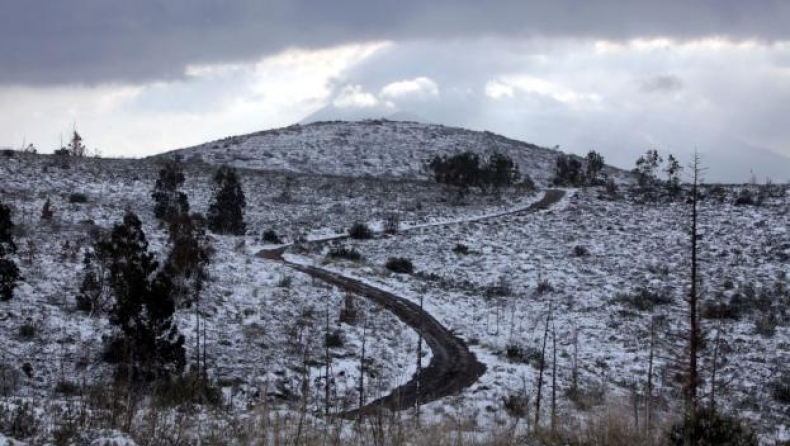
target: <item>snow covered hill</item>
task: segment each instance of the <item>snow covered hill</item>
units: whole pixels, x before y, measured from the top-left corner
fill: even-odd
[[[226,164],[238,167],[266,170],[283,170],[303,173],[326,174],[357,177],[381,177],[418,179],[425,178],[423,163],[436,154],[445,154],[468,150],[483,154],[493,151],[505,153],[517,162],[522,173],[526,173],[539,185],[548,185],[552,178],[556,158],[561,152],[508,138],[488,132],[480,132],[438,125],[386,120],[366,120],[353,122],[337,121],[312,123],[232,137],[176,151],[188,159],[199,159],[212,164]],[[609,175],[622,176],[622,171],[609,168]]]

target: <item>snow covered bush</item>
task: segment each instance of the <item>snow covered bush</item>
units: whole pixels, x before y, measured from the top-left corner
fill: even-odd
[[[326,255],[327,258],[334,259],[343,259],[347,260],[356,261],[362,260],[362,256],[359,251],[354,248],[348,248],[344,246],[340,246],[331,248]]]
[[[266,243],[275,244],[282,244],[282,240],[278,235],[273,229],[268,229],[263,232],[262,237],[262,241]]]
[[[397,273],[409,274],[413,273],[414,269],[412,262],[410,259],[399,257],[392,257],[387,260],[385,267],[391,271]]]
[[[350,237],[354,239],[370,239],[373,237],[373,233],[371,229],[364,223],[360,222],[355,222],[351,227],[348,232]]]

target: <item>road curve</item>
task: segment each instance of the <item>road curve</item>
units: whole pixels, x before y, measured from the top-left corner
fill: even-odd
[[[415,375],[412,379],[389,394],[369,403],[362,407],[342,414],[350,417],[372,413],[383,408],[394,411],[433,401],[449,395],[456,394],[475,383],[480,376],[485,372],[486,368],[467,347],[466,343],[454,335],[433,317],[414,303],[394,294],[364,283],[321,268],[291,263],[286,261],[287,265],[306,274],[347,291],[363,296],[391,312],[417,332],[421,331],[425,342],[432,351],[433,355],[429,365],[423,369],[419,376]]]
[[[317,279],[364,297],[389,311],[417,332],[422,332],[423,338],[433,353],[431,363],[409,381],[389,394],[369,403],[362,407],[340,414],[344,417],[353,417],[370,414],[383,409],[397,411],[434,401],[444,397],[456,394],[475,383],[486,371],[485,365],[479,362],[463,340],[454,335],[432,316],[411,301],[358,280],[319,267],[299,264],[288,261],[281,256],[289,246],[284,246],[273,250],[263,250],[258,255],[264,258],[281,261],[290,267]],[[535,212],[547,209],[564,197],[565,190],[549,189],[540,200],[525,208],[486,217],[493,218],[525,212]],[[450,224],[458,224],[464,222],[451,222]]]

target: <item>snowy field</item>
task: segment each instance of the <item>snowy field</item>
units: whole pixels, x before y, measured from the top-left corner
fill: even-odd
[[[256,254],[268,246],[261,239],[262,231],[273,228],[286,242],[343,234],[354,221],[365,221],[375,228],[388,213],[398,212],[402,227],[421,226],[394,236],[378,236],[373,240],[331,242],[359,250],[361,261],[326,259],[329,245],[312,245],[311,250],[289,256],[355,277],[417,302],[422,295],[425,309],[468,344],[488,369],[479,382],[459,395],[434,402],[422,409],[423,417],[477,426],[502,423],[511,416],[505,401],[528,398],[534,406],[547,317],[552,316],[544,359],[543,420],[548,420],[551,385],[556,379],[559,412],[570,417],[602,405],[644,406],[651,345],[654,351],[652,383],[655,411],[674,411],[680,399],[679,366],[684,350],[687,318],[684,300],[689,268],[688,207],[685,203],[638,204],[600,199],[596,190],[574,190],[548,211],[495,215],[527,206],[540,196],[517,189],[497,199],[472,194],[463,206],[454,205],[443,188],[418,180],[389,180],[241,169],[249,234],[243,237],[212,236],[214,254],[200,311],[206,323],[209,372],[239,413],[264,401],[288,407],[299,403],[305,374],[310,378],[309,410],[319,412],[324,407],[324,336],[329,315],[329,332],[340,336],[341,344],[330,349],[333,411],[353,408],[358,400],[359,365],[363,331],[366,339],[366,401],[370,401],[410,379],[415,369],[417,334],[390,314],[357,297],[352,301],[367,324],[340,322],[346,294]],[[106,319],[76,312],[74,300],[80,283],[83,251],[131,209],[140,216],[152,250],[163,257],[167,233],[155,222],[150,195],[157,171],[157,160],[60,160],[52,156],[0,155],[0,200],[13,208],[19,252],[14,257],[25,278],[12,301],[0,303],[0,389],[6,402],[60,395],[65,383],[97,385],[111,381],[111,368],[99,360],[103,338],[112,333]],[[790,352],[788,197],[774,198],[760,206],[734,206],[735,189],[721,202],[706,199],[701,210],[705,346],[703,398],[710,398],[713,357],[717,360],[716,397],[718,404],[755,421],[766,438],[787,437],[789,409],[774,399],[772,384],[787,375]],[[187,162],[185,191],[194,211],[205,212],[211,193],[212,164]],[[182,309],[176,317],[180,331],[187,337],[187,361],[194,357],[194,309]],[[383,267],[389,257],[406,257],[414,263],[414,274],[394,274]],[[45,200],[51,199],[56,215],[51,223],[39,219]],[[86,203],[74,202],[74,193],[84,194]],[[555,354],[558,373],[551,373]]]
[[[425,309],[474,346],[478,356],[490,368],[481,381],[455,400],[456,413],[495,418],[502,415],[501,402],[512,394],[523,393],[534,400],[537,392],[538,367],[549,308],[554,309],[550,330],[556,331],[559,404],[564,413],[605,403],[630,404],[634,398],[644,399],[649,361],[651,321],[655,321],[653,380],[655,404],[668,409],[681,398],[680,367],[686,342],[687,308],[684,300],[689,279],[689,209],[685,203],[637,205],[622,201],[599,200],[596,192],[579,190],[551,209],[535,214],[509,216],[461,225],[427,228],[373,241],[344,242],[364,255],[367,262],[333,266],[337,270],[361,278],[416,301],[423,295]],[[788,200],[786,196],[756,207],[706,201],[701,207],[702,320],[707,339],[703,359],[703,400],[710,399],[712,360],[717,357],[716,403],[757,422],[768,436],[785,436],[789,409],[772,398],[772,384],[786,376],[790,354],[790,294],[788,290],[790,247]],[[390,256],[412,259],[416,273],[410,275],[390,273],[383,267]],[[440,401],[428,407],[439,415],[453,406]],[[578,397],[569,398],[576,362]],[[553,353],[550,335],[545,359],[550,363]],[[456,248],[460,243],[469,249],[464,255]],[[549,391],[548,386],[543,389],[544,409]]]

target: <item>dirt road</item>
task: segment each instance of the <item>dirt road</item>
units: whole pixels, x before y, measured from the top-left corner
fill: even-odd
[[[317,279],[364,297],[390,311],[397,317],[417,332],[421,332],[426,343],[433,353],[431,363],[409,381],[389,394],[352,411],[346,412],[340,415],[347,417],[369,414],[381,409],[400,410],[434,401],[447,396],[456,394],[475,383],[486,371],[485,365],[479,362],[464,341],[454,335],[433,317],[414,303],[404,298],[362,282],[322,268],[289,262],[282,257],[288,246],[284,246],[277,249],[261,251],[258,255],[264,258],[281,261],[290,267]],[[472,220],[452,222],[446,224],[458,224],[526,212],[535,212],[547,209],[564,197],[565,190],[547,190],[542,199],[528,207]]]

